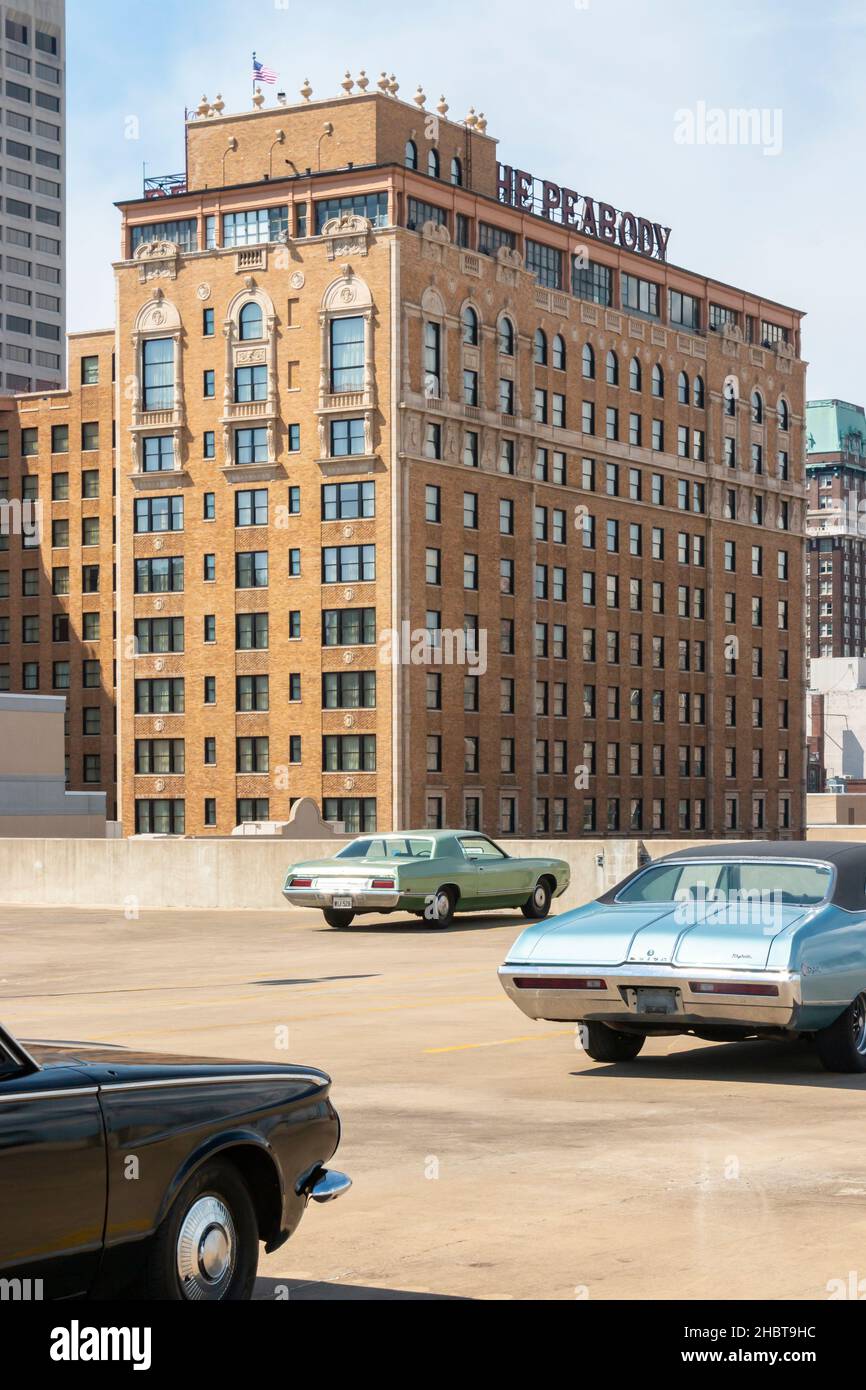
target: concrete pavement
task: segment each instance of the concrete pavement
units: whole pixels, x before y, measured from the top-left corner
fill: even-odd
[[[629,1067],[594,1064],[580,1051],[567,1024],[531,1024],[506,1000],[495,973],[523,922],[517,914],[481,917],[443,932],[395,919],[364,919],[345,933],[328,930],[317,913],[287,909],[264,913],[146,912],[130,919],[114,911],[0,908],[0,1018],[20,1036],[112,1042],[158,1050],[311,1063],[330,1071],[345,1132],[337,1163],[354,1177],[355,1188],[335,1205],[310,1208],[295,1239],[260,1263],[259,1298],[457,1297],[514,1299],[823,1298],[833,1279],[866,1278],[866,1078],[827,1075],[805,1044],[715,1044],[680,1038],[652,1041]]]

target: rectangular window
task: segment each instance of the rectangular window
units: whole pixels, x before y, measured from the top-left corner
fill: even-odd
[[[364,455],[366,451],[365,438],[365,424],[362,418],[332,420],[330,428],[331,434],[331,444],[330,451],[332,457],[341,457],[353,455]]]
[[[334,318],[330,324],[330,390],[335,393],[364,390],[364,319],[359,316]]]
[[[562,251],[526,237],[525,242],[525,269],[534,275],[538,284],[553,289],[562,290]]]
[[[359,483],[323,484],[322,489],[322,520],[327,521],[347,519],[368,518],[375,516],[375,482],[369,481]]]
[[[288,205],[283,205],[266,209],[255,209],[232,213],[224,213],[222,219],[222,247],[237,247],[276,242],[288,232]]]
[[[142,350],[143,375],[142,398],[142,406],[145,411],[171,409],[174,404],[174,344],[172,338],[149,339],[144,342]]]

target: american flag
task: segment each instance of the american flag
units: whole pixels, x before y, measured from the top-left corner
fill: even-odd
[[[259,62],[254,53],[253,58],[253,67],[252,78],[254,82],[259,82],[269,84],[273,84],[277,81],[278,73]]]

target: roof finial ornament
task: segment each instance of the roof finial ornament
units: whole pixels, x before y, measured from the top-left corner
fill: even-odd
[[[364,69],[361,69],[357,81],[357,85],[361,92],[365,92],[369,85],[369,80]]]
[[[471,129],[476,127],[478,119],[476,115],[474,106],[471,106],[465,120],[465,125]]]
[[[442,117],[444,119],[450,107],[442,94],[436,108],[438,112]]]
[[[265,103],[265,97],[260,87],[257,87],[252,99],[253,107],[259,111]]]
[[[203,117],[207,115],[210,108],[206,95],[203,95],[197,108],[197,114]]]
[[[482,134],[486,133],[487,127],[487,119],[483,112],[478,114],[477,125],[477,130]]]
[[[385,94],[387,94],[389,89],[389,81],[386,71],[381,71],[377,84],[378,88]]]
[[[396,97],[400,85],[397,81],[395,75],[392,73],[389,80],[388,87],[390,94],[394,97]]]
[[[300,90],[300,94],[305,102],[309,102],[312,95],[313,90],[308,78],[305,78],[302,86]]]
[[[423,91],[421,84],[419,84],[413,98],[414,101],[420,109],[424,107],[426,99],[425,93]]]
[[[342,86],[345,95],[347,96],[351,94],[354,84],[354,80],[351,76],[349,70],[346,70],[344,78],[340,85]]]
[[[221,115],[225,107],[225,103],[220,92],[218,93],[212,109],[217,115]]]

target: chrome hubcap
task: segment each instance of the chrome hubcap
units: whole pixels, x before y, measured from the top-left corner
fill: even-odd
[[[861,993],[854,1002],[852,1009],[852,1024],[855,1049],[860,1054],[866,1053],[866,995]]]
[[[541,908],[545,905],[546,899],[546,889],[544,885],[540,884],[536,886],[534,897],[535,906]]]
[[[189,1209],[179,1231],[177,1243],[177,1270],[184,1296],[192,1301],[222,1299],[231,1282],[236,1260],[236,1232],[231,1212],[217,1196],[207,1195],[197,1199]]]
[[[443,892],[437,895],[436,902],[436,911],[437,919],[442,919],[447,918],[450,908],[450,900],[447,894]]]

